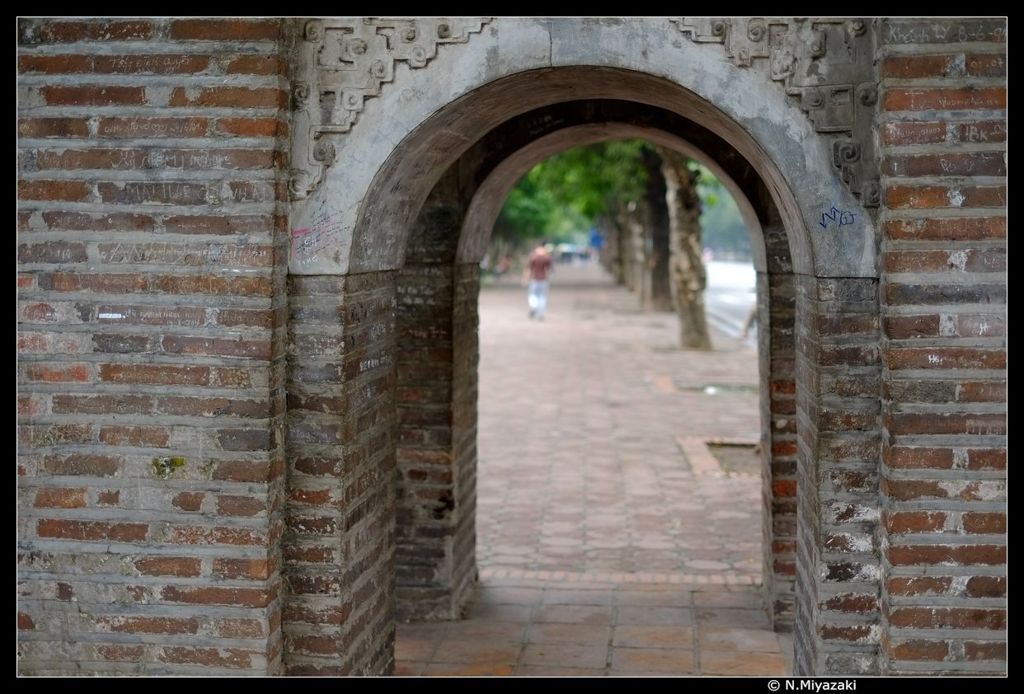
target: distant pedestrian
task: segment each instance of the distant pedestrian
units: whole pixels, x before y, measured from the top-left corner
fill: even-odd
[[[553,268],[553,264],[550,254],[542,242],[531,253],[524,271],[522,281],[528,288],[529,317],[543,320],[546,310],[549,281],[549,276]]]

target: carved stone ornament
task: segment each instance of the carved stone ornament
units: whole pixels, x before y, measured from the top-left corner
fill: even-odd
[[[869,20],[854,18],[684,18],[671,21],[694,42],[723,44],[728,59],[741,68],[766,63],[770,78],[780,83],[806,114],[816,130],[833,140],[833,159],[844,182],[865,207],[879,207],[880,190],[872,127],[878,80],[874,62],[873,32]]]
[[[465,43],[491,20],[478,18],[396,19],[390,18],[313,19],[306,22],[298,43],[297,70],[292,89],[293,130],[289,188],[293,199],[304,199],[319,182],[325,169],[334,161],[337,138],[349,132],[357,121],[367,99],[378,96],[385,84],[394,80],[396,62],[403,62],[413,69],[424,68],[436,55],[440,44]]]

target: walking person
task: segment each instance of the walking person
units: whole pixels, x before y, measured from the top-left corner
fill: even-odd
[[[542,242],[531,253],[524,271],[522,281],[528,288],[529,317],[543,320],[546,310],[549,281],[549,275],[552,270],[553,264],[550,254]]]

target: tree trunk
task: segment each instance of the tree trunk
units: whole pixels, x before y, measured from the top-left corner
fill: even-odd
[[[627,208],[626,219],[630,242],[633,289],[638,295],[641,307],[648,306],[650,291],[650,268],[648,267],[647,236],[641,204],[631,202]]]
[[[645,188],[645,225],[649,241],[647,264],[650,276],[650,294],[644,308],[655,311],[673,311],[672,286],[670,263],[670,224],[666,198],[667,190],[666,182],[662,169],[662,158],[650,148],[644,148],[641,152],[643,166],[647,174],[647,182]]]
[[[618,284],[625,284],[625,277],[620,250],[621,246],[620,238],[622,233],[611,214],[601,217],[598,223],[605,241],[601,248],[600,259],[601,263],[613,277]]]
[[[689,171],[686,157],[665,148],[657,148],[663,160],[663,171],[667,186],[666,198],[670,222],[671,271],[675,302],[680,322],[682,348],[711,350],[711,343],[704,308],[703,292],[706,286],[706,271],[703,263],[700,239],[700,200],[696,190],[696,176]]]
[[[635,256],[633,248],[633,238],[629,221],[629,214],[625,204],[620,202],[612,218],[618,229],[619,249],[618,255],[621,268],[623,284],[631,290],[636,290]]]

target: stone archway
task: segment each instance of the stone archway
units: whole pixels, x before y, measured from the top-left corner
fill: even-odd
[[[405,261],[397,279],[399,427],[398,615],[403,618],[455,618],[473,576],[473,512],[475,508],[475,404],[477,347],[475,310],[479,263],[501,204],[515,181],[535,163],[565,148],[613,138],[643,137],[708,163],[736,196],[748,222],[764,299],[762,325],[767,326],[763,363],[765,479],[764,548],[776,548],[765,555],[764,573],[780,628],[791,628],[796,514],[795,503],[795,440],[791,425],[793,373],[793,345],[793,297],[790,252],[778,213],[759,179],[725,142],[670,113],[619,101],[574,101],[528,112],[493,130],[452,165],[431,193],[413,227]],[[702,152],[668,128],[699,139],[716,154]],[[422,365],[434,362],[438,371],[425,374]],[[716,163],[716,156],[728,162],[729,173]],[[439,506],[439,495],[452,502],[449,508]],[[438,348],[452,350],[441,359],[436,359]],[[428,435],[443,436],[443,445]]]
[[[766,241],[792,247],[791,286],[766,289],[772,302],[789,301],[794,328],[771,336],[792,355],[771,359],[772,374],[793,373],[769,397],[789,436],[771,454],[799,489],[796,582],[798,673],[960,674],[1005,672],[1006,663],[1006,187],[1006,23],[1004,18],[362,18],[91,17],[18,19],[18,658],[23,674],[389,673],[395,592],[396,286],[418,217],[432,208],[441,224],[450,210],[424,203],[454,164],[503,123],[534,110],[604,100],[684,119],[729,144],[761,184],[729,174],[757,209],[772,199],[779,216],[761,221]],[[678,135],[728,169],[728,158],[693,131],[636,121]],[[534,130],[499,160],[547,134]]]
[[[313,160],[354,162],[296,179],[298,195],[311,177],[324,179],[292,213],[291,299],[294,352],[289,379],[289,451],[292,487],[302,493],[304,469],[330,466],[345,512],[322,514],[301,504],[292,511],[284,571],[291,589],[285,607],[286,662],[290,672],[384,671],[389,665],[391,597],[395,446],[440,463],[438,470],[470,465],[473,410],[456,408],[457,392],[471,393],[476,343],[459,338],[473,333],[476,278],[473,263],[455,261],[463,210],[451,205],[487,167],[455,165],[492,131],[517,116],[561,102],[611,99],[677,115],[726,143],[760,183],[758,200],[777,210],[775,219],[762,219],[767,244],[782,242],[791,252],[781,266],[792,282],[762,287],[761,296],[789,303],[794,329],[776,336],[792,356],[773,358],[773,375],[787,369],[796,376],[774,394],[791,409],[775,423],[793,437],[772,451],[799,459],[790,468],[800,492],[796,556],[796,643],[798,672],[874,671],[878,635],[850,628],[844,600],[853,595],[857,624],[869,625],[878,617],[856,597],[877,595],[877,558],[870,549],[875,518],[842,511],[837,504],[876,497],[869,473],[878,449],[877,352],[862,346],[877,340],[874,226],[833,163],[828,144],[780,87],[686,41],[676,26],[640,21],[524,20],[495,25],[470,23],[455,32],[467,44],[449,52],[434,45],[433,66],[442,77],[417,89],[414,71],[391,76],[407,87],[383,90],[353,111],[362,124],[344,136],[311,143]],[[429,323],[415,325],[427,341],[416,358],[403,364],[391,315],[402,276],[419,260],[409,242],[418,220],[446,232],[447,248],[435,234],[422,247],[434,260],[423,265],[421,274],[438,278],[449,294]],[[395,427],[396,370],[438,367],[438,384],[452,402],[447,428]],[[449,470],[447,481],[424,497],[439,519],[460,505],[471,512],[471,492],[450,485],[457,475]],[[470,577],[463,558],[455,585],[442,586],[441,597],[451,609]],[[455,524],[462,530],[427,529],[426,535],[467,537],[472,526]],[[366,29],[392,50],[401,37],[375,28]],[[324,25],[307,25],[306,39],[325,46]],[[399,511],[399,526],[413,527],[408,508]],[[450,36],[454,27],[428,23],[427,29]],[[844,395],[823,398],[844,377]],[[341,38],[341,51],[369,47]],[[430,352],[430,335],[448,344]],[[538,121],[532,140],[546,130]],[[727,158],[712,158],[727,169]]]
[[[875,97],[867,85],[856,84],[858,96],[833,86],[826,59],[815,65],[817,86],[773,82],[761,70],[747,69],[752,57],[730,59],[699,47],[703,34],[685,23],[660,20],[566,20],[461,20],[453,25],[427,19],[419,29],[406,22],[310,22],[304,27],[300,76],[294,87],[298,102],[292,158],[292,192],[302,200],[293,206],[292,229],[314,229],[316,243],[302,233],[289,261],[292,274],[363,272],[397,265],[404,247],[400,236],[443,170],[486,132],[508,118],[548,104],[571,99],[625,99],[684,114],[730,142],[770,185],[787,225],[802,232],[795,240],[795,271],[811,275],[811,257],[825,275],[858,277],[874,275],[874,226],[869,215],[859,214],[858,195],[877,205],[871,182],[853,165],[868,157],[861,142],[847,138],[833,141],[831,133],[848,135],[870,117]],[[834,69],[845,83],[871,79],[870,62],[865,72],[864,26],[855,29],[838,19],[829,29],[852,46]],[[393,212],[401,204],[404,226],[391,219],[369,240],[353,230],[379,222],[382,197]],[[375,84],[349,85],[345,77],[350,64],[366,62],[382,74]],[[415,83],[418,68],[429,69],[430,81],[417,88],[384,87],[388,80]],[[832,208],[854,212],[848,224],[821,225],[822,213],[832,214]],[[335,160],[358,162],[358,166],[329,166]],[[402,32],[413,45],[402,50]],[[322,231],[314,221],[329,218]],[[444,51],[442,43],[463,44]],[[787,190],[802,191],[797,200]],[[447,38],[430,40],[438,32]]]

